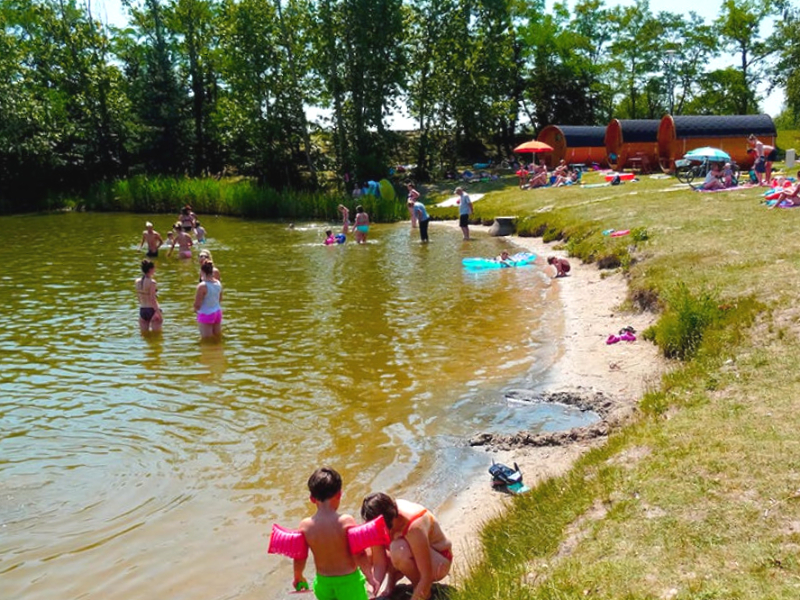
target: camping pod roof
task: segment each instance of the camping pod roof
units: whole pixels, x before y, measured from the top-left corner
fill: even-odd
[[[701,116],[672,116],[675,127],[676,138],[746,136],[750,134],[776,136],[776,128],[770,115],[765,114],[753,115]]]
[[[657,140],[660,120],[618,120],[622,134],[622,138],[625,143],[655,142]]]
[[[563,134],[568,147],[605,147],[604,139],[606,127],[602,126],[574,126],[552,125],[548,127],[554,127],[560,130]]]

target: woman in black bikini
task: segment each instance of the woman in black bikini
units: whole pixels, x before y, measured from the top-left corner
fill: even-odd
[[[143,273],[142,277],[136,279],[135,286],[140,305],[139,314],[139,322],[141,333],[154,332],[161,332],[163,323],[163,316],[157,300],[157,285],[153,277],[155,266],[153,262],[145,259],[141,264],[141,268]]]

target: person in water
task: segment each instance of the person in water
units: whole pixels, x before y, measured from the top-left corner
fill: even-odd
[[[495,261],[499,262],[505,267],[509,267],[513,265],[513,264],[510,258],[509,252],[507,250],[503,250],[499,256],[495,258]]]
[[[387,579],[385,590],[376,589],[375,594],[390,596],[399,578],[406,576],[413,585],[412,600],[426,600],[430,598],[432,584],[446,577],[450,570],[453,561],[452,544],[443,531],[434,515],[422,505],[400,499],[395,500],[385,493],[375,493],[366,497],[362,502],[361,515],[366,522],[383,515],[392,540],[387,552],[383,547],[371,548],[372,580],[379,586]]]
[[[201,266],[202,280],[197,286],[194,304],[194,309],[197,314],[197,320],[201,338],[219,337],[221,333],[222,314],[221,303],[223,294],[222,285],[213,275],[214,269],[213,261],[208,260]]]
[[[135,280],[135,287],[139,301],[139,322],[141,333],[154,332],[161,332],[163,324],[163,315],[158,303],[157,294],[157,284],[153,277],[155,270],[155,264],[150,260],[146,259],[141,262],[141,268],[143,275]]]
[[[146,256],[150,258],[158,257],[159,248],[163,245],[164,242],[160,234],[154,230],[152,223],[148,221],[145,225],[146,229],[143,232],[142,238],[138,250],[140,250],[146,242],[148,248]]]
[[[179,258],[191,259],[192,255],[191,248],[193,245],[192,237],[178,225],[176,224],[174,228],[175,233],[171,247],[167,256],[171,256],[173,249],[177,244],[179,248]]]
[[[313,472],[308,481],[311,502],[316,506],[315,514],[301,521],[299,527],[313,555],[316,573],[313,585],[314,594],[320,600],[367,600],[366,578],[348,547],[347,530],[357,525],[353,516],[338,512],[342,494],[342,479],[338,472],[330,468],[322,467]],[[295,559],[293,586],[296,591],[307,585],[304,574],[307,559]],[[371,571],[363,553],[357,558],[363,563],[362,568]]]
[[[349,209],[340,203],[337,208],[338,212],[342,215],[342,233],[347,234],[349,231],[350,222],[349,219]]]
[[[326,246],[329,245],[334,245],[338,242],[337,241],[332,232],[332,230],[326,230],[325,233],[326,239],[325,237],[324,243]]]
[[[410,211],[415,216],[414,220],[418,223],[419,227],[420,238],[423,243],[429,242],[428,229],[430,218],[423,203],[419,201],[413,201],[409,199],[407,203]]]
[[[195,226],[195,233],[196,239],[198,243],[205,243],[207,234],[206,230],[202,227],[199,221],[196,221]]]
[[[463,236],[463,240],[467,241],[470,239],[469,226],[469,219],[473,212],[473,204],[469,196],[462,187],[457,187],[455,193],[460,196],[459,209],[459,225],[462,231]]]
[[[192,211],[192,207],[187,204],[181,210],[181,212],[178,218],[178,222],[181,228],[184,232],[189,233],[196,227],[196,215]]]
[[[554,256],[550,256],[547,260],[548,265],[551,265],[555,267],[556,271],[555,277],[566,277],[569,272],[571,268],[570,264],[567,259],[562,258],[558,258]]]
[[[212,262],[213,265],[213,259],[210,250],[204,249],[199,252],[199,261],[201,267],[200,278],[201,283],[203,278],[202,269],[202,265],[206,262]],[[217,281],[221,281],[221,277],[219,269],[215,265],[213,271],[213,276]]]
[[[414,184],[410,182],[406,184],[408,192],[407,201],[408,203],[412,229],[417,227],[418,219],[417,221],[417,216],[413,208],[414,204],[418,201],[421,195],[419,191],[415,189]]]
[[[369,217],[361,205],[356,206],[355,229],[355,234],[356,242],[360,244],[367,244],[367,234],[369,230]]]

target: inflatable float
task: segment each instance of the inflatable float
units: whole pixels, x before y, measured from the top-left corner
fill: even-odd
[[[464,268],[474,271],[524,266],[533,263],[537,257],[534,253],[518,253],[510,256],[507,261],[500,261],[495,259],[479,257],[473,258],[466,258],[462,259],[462,264]]]
[[[383,515],[381,515],[376,518],[362,525],[351,528],[347,530],[347,538],[351,554],[358,554],[369,548],[376,546],[384,546],[389,547],[391,540]]]
[[[386,179],[382,179],[379,183],[380,193],[380,197],[385,200],[390,201],[394,201],[396,197],[395,190],[391,182]]]
[[[308,557],[309,548],[302,532],[292,530],[288,530],[276,524],[273,524],[268,550],[268,554],[279,554],[292,559],[302,560]]]
[[[605,180],[611,182],[615,177],[619,177],[620,181],[631,181],[636,177],[635,173],[610,173],[605,175]]]
[[[389,546],[391,539],[383,516],[381,515],[376,518],[362,525],[353,527],[347,530],[347,538],[349,547],[352,554],[358,554],[371,547],[378,546]],[[268,550],[268,554],[279,554],[294,560],[303,560],[308,557],[309,547],[302,532],[295,530],[289,530],[273,523]]]

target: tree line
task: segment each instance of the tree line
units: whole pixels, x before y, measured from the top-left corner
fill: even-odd
[[[129,25],[119,28],[102,23],[92,12],[91,5],[72,0],[3,0],[0,7],[0,193],[5,210],[31,206],[51,192],[78,193],[94,182],[140,175],[209,176],[242,175],[277,189],[318,189],[345,181],[344,174],[361,179],[382,177],[393,161],[415,162],[419,179],[459,160],[508,155],[521,132],[531,135],[546,124],[606,124],[610,118],[659,118],[664,114],[746,114],[760,111],[757,90],[766,81],[786,89],[789,120],[800,114],[800,79],[796,71],[800,34],[796,9],[787,2],[768,0],[724,0],[717,19],[707,23],[695,13],[654,12],[646,0],[624,7],[607,7],[602,0],[580,0],[571,7],[558,3],[549,12],[542,0],[124,0]],[[401,134],[387,127],[389,115],[404,107],[417,123],[414,133]],[[311,122],[306,113],[309,106],[326,109],[323,123]],[[728,58],[733,66],[710,67]],[[762,23],[775,23],[764,33]]]

